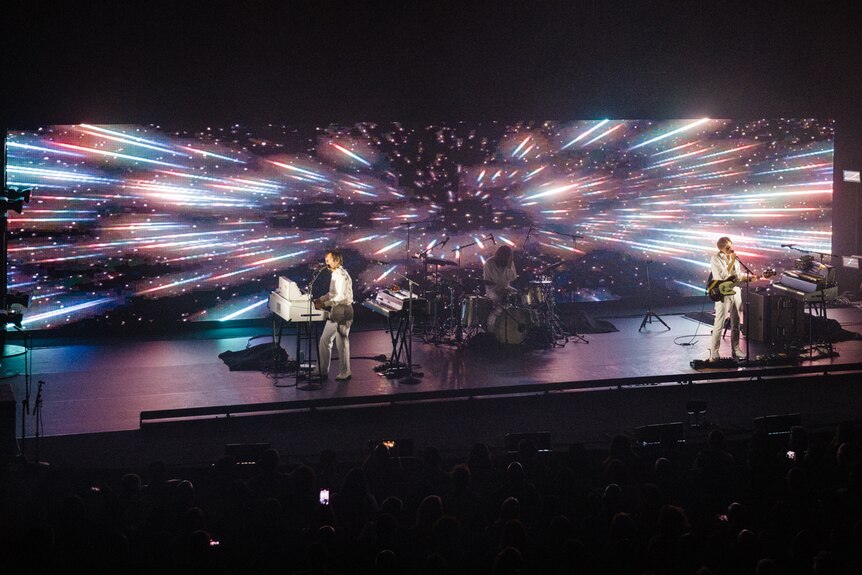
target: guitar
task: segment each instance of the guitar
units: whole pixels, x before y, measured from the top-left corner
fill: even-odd
[[[752,277],[751,280],[739,280],[737,276],[733,275],[723,280],[715,280],[710,272],[706,286],[706,291],[712,301],[716,302],[721,301],[724,297],[733,295],[735,287],[745,282],[763,278],[767,278],[776,275],[776,271],[772,269],[768,269],[761,275]]]

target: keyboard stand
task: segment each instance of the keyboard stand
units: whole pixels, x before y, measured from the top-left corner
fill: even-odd
[[[827,358],[837,357],[838,353],[835,350],[829,333],[825,290],[822,290],[819,296],[812,297],[807,301],[808,305],[809,319],[809,361]],[[819,345],[814,345],[814,323],[815,313],[817,318],[821,319],[823,324],[825,341]],[[814,355],[814,349],[818,349],[818,356]]]
[[[387,316],[392,347],[392,351],[389,360],[375,367],[374,370],[389,378],[398,378],[404,376],[409,371],[409,365],[403,362],[402,358],[405,354],[408,344],[407,338],[408,328],[408,314],[397,312],[389,312]],[[397,327],[393,327],[393,315],[398,317]],[[411,354],[406,353],[407,357]]]

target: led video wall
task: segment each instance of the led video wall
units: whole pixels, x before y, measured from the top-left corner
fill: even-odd
[[[646,265],[649,260],[653,292],[666,299],[701,295],[717,237],[728,235],[753,269],[790,267],[800,253],[780,246],[790,243],[812,251],[831,251],[833,127],[832,121],[690,119],[666,121],[632,120],[434,124],[370,123],[302,129],[284,125],[211,127],[197,131],[138,125],[66,125],[6,134],[7,184],[32,188],[32,198],[20,214],[8,212],[8,289],[32,294],[23,324],[30,329],[52,328],[83,321],[118,325],[247,319],[267,316],[267,296],[284,274],[305,288],[328,248],[342,249],[358,302],[407,276],[448,297],[481,291],[481,265],[502,244],[513,246],[521,282],[550,278],[559,301],[601,301],[643,297]],[[328,287],[325,271],[312,289],[316,296]]]

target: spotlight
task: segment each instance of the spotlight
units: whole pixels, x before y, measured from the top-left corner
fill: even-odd
[[[22,313],[7,311],[9,310],[0,310],[0,321],[4,327],[9,324],[12,324],[21,329],[22,325],[23,314]]]
[[[20,214],[23,212],[23,203],[29,203],[31,196],[31,188],[27,188],[16,186],[6,186],[5,195],[0,197],[0,210],[5,211],[12,210]]]
[[[30,294],[16,291],[17,292],[9,292],[6,297],[6,304],[7,308],[13,305],[19,305],[25,308],[29,307]]]
[[[30,203],[32,188],[28,188],[16,186],[7,186],[6,191],[6,200],[13,201],[21,200],[25,203]]]

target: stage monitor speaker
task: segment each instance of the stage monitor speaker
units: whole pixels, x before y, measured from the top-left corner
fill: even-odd
[[[754,419],[755,428],[764,430],[770,435],[774,435],[789,434],[793,426],[801,425],[801,416],[798,412],[794,414],[772,415],[758,417]]]
[[[549,452],[551,449],[551,436],[550,432],[527,432],[523,433],[510,433],[505,435],[504,440],[505,446],[508,453],[514,453],[518,452],[520,442],[526,439],[531,440],[539,452]]]
[[[0,387],[0,461],[8,461],[14,459],[18,454],[18,449],[15,428],[16,419],[15,410],[16,404],[14,395],[11,384],[2,384]]]
[[[266,450],[271,448],[271,443],[238,443],[234,444],[225,444],[225,455],[234,459],[236,465],[252,465],[259,461],[262,455]]]
[[[641,446],[648,446],[664,444],[681,444],[685,443],[684,432],[684,426],[682,422],[672,422],[674,423],[654,424],[639,427],[634,430],[638,441]]]
[[[774,294],[767,290],[750,292],[749,317],[745,320],[748,324],[748,337],[752,340],[776,346],[786,346],[802,340],[805,332],[804,317],[804,303],[784,295]]]

